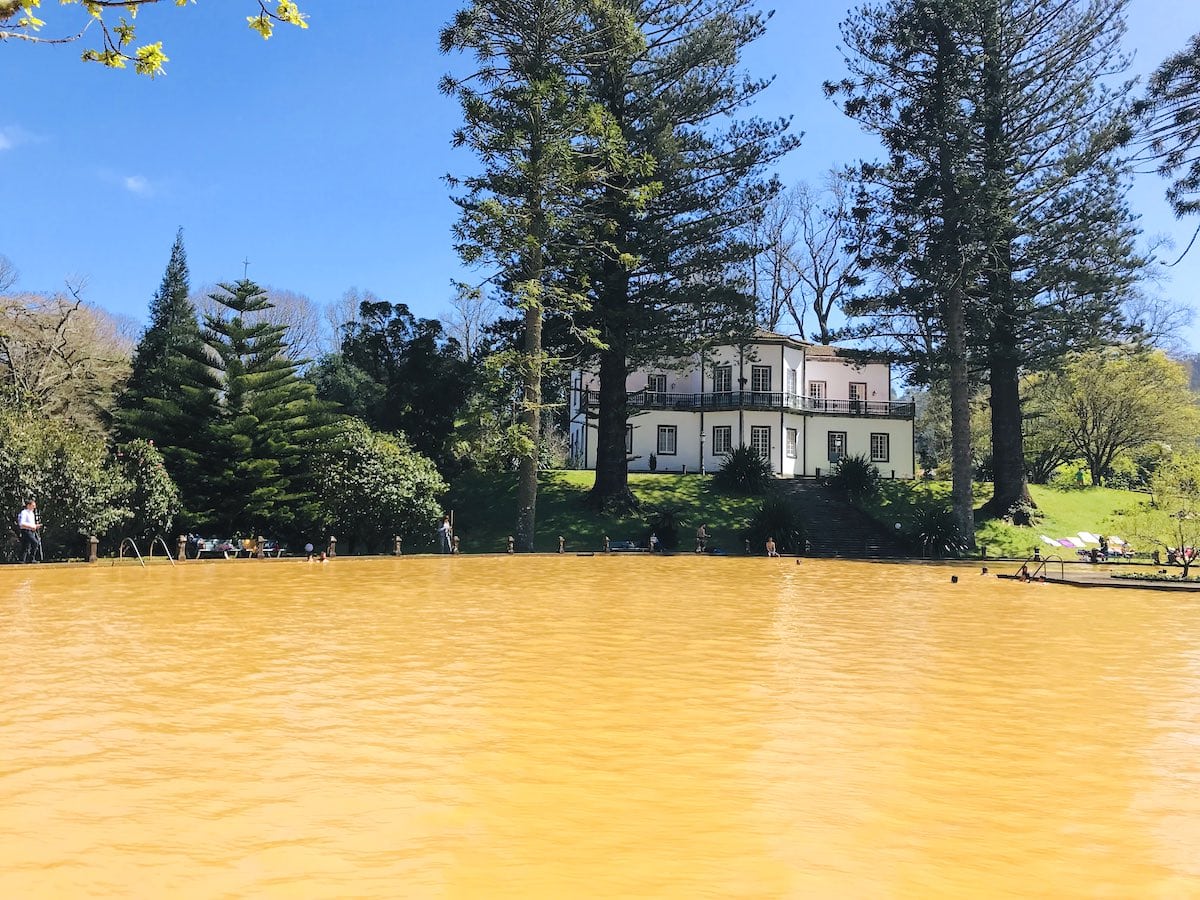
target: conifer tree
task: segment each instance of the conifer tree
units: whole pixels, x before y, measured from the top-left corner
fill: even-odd
[[[483,165],[480,173],[451,183],[465,190],[456,200],[463,212],[455,231],[460,254],[466,262],[494,267],[491,279],[523,316],[522,348],[510,355],[522,382],[517,503],[516,544],[519,550],[533,550],[543,403],[542,382],[548,364],[541,334],[547,314],[573,315],[586,300],[564,277],[567,247],[578,222],[578,200],[584,184],[599,177],[601,161],[588,153],[604,132],[603,117],[589,107],[575,77],[583,50],[581,18],[585,0],[474,0],[458,13],[441,34],[441,50],[471,53],[475,68],[463,78],[446,77],[441,89],[460,100],[464,123],[454,134],[454,144],[471,149]]]
[[[1151,76],[1145,96],[1137,105],[1136,111],[1144,124],[1144,136],[1151,158],[1157,162],[1159,175],[1175,179],[1167,190],[1167,197],[1177,217],[1200,213],[1200,33],[1191,37],[1184,48],[1168,57]]]
[[[963,396],[970,396],[970,375],[981,372],[990,384],[994,493],[986,513],[1021,516],[1031,503],[1026,484],[1019,382],[1022,373],[1053,365],[1069,352],[1129,334],[1120,309],[1123,296],[1144,262],[1134,250],[1135,228],[1124,198],[1128,169],[1118,150],[1127,136],[1125,84],[1106,90],[1103,82],[1124,67],[1119,49],[1126,0],[892,0],[864,7],[843,26],[852,78],[826,87],[845,98],[845,111],[882,137],[889,156],[886,164],[863,167],[866,192],[859,211],[874,224],[867,242],[881,290],[868,306],[890,324],[886,331],[895,336],[900,325],[918,326],[903,342],[926,358],[914,360],[917,377],[947,375],[952,325],[936,284],[957,280],[963,295],[963,353],[970,370],[951,376],[957,519],[967,535],[969,454],[961,451],[970,422]],[[931,214],[911,218],[897,211],[925,195]],[[939,259],[945,265],[935,279],[909,277]],[[949,245],[940,243],[951,211],[960,234]],[[953,179],[938,179],[938,160],[955,159]],[[956,59],[952,84],[939,78],[941,60]]]
[[[203,341],[194,304],[191,300],[187,260],[181,228],[177,233],[161,285],[150,303],[150,321],[135,350],[130,378],[119,399],[115,417],[115,431],[121,441],[147,440],[156,443],[168,472],[180,491],[184,509],[181,520],[192,525],[192,502],[204,478],[203,458],[205,425],[215,413],[215,395],[199,386],[205,379]]]
[[[882,7],[864,7],[842,24],[852,77],[826,86],[826,93],[844,97],[844,112],[881,137],[890,154],[886,162],[861,166],[863,192],[858,211],[869,222],[862,249],[870,265],[883,274],[881,295],[870,299],[870,311],[889,323],[889,331],[914,350],[916,376],[939,377],[948,381],[951,410],[952,501],[955,525],[965,546],[974,547],[973,491],[970,422],[971,385],[967,323],[972,310],[970,288],[981,276],[984,253],[971,215],[970,192],[980,176],[978,154],[970,143],[977,127],[964,98],[969,96],[976,66],[970,44],[962,38],[973,0],[891,0]]]
[[[769,80],[748,78],[739,65],[745,48],[764,33],[768,16],[756,10],[754,0],[687,0],[613,0],[589,5],[590,52],[584,59],[589,96],[608,116],[625,162],[591,193],[586,214],[596,237],[596,248],[583,256],[584,280],[594,297],[591,313],[583,318],[596,332],[599,382],[596,477],[590,500],[601,507],[631,505],[624,435],[629,414],[625,383],[630,372],[647,362],[688,356],[703,348],[705,339],[732,334],[753,324],[753,300],[739,283],[738,267],[752,257],[755,249],[740,235],[780,186],[763,178],[763,168],[799,142],[786,134],[788,122],[734,117],[768,86]]]
[[[209,417],[202,423],[201,442],[184,450],[181,456],[203,472],[203,477],[192,481],[191,508],[197,518],[232,534],[234,530],[277,533],[310,521],[316,509],[311,475],[314,464],[331,434],[329,409],[317,400],[312,386],[297,376],[298,361],[289,358],[285,341],[286,327],[269,323],[259,314],[271,307],[264,291],[252,281],[244,279],[234,284],[223,284],[211,297],[219,306],[217,312],[205,316],[204,354],[190,371],[187,395],[197,399]]]
[[[160,287],[151,301],[149,311],[150,321],[135,350],[130,375],[120,401],[120,409],[125,413],[143,408],[145,398],[169,398],[175,395],[183,379],[184,359],[194,355],[201,342],[200,330],[195,307],[189,299],[190,290],[188,265],[183,240],[183,230],[178,230]],[[119,418],[121,424],[131,430],[137,430],[136,417]]]

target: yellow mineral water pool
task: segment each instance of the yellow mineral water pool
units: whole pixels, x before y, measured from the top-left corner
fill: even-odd
[[[1200,603],[1191,595],[1024,585],[979,576],[977,569],[819,561],[573,557],[200,562],[178,567],[10,567],[0,570],[0,897],[759,897],[1200,896]]]

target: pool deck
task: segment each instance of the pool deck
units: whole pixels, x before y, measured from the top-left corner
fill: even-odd
[[[1047,575],[1043,583],[1065,585],[1084,588],[1105,588],[1147,590],[1174,592],[1200,592],[1200,582],[1177,582],[1142,580],[1119,578],[1108,572],[1082,571],[1070,571],[1059,577]],[[1021,581],[1015,573],[1001,573],[996,576],[1002,580]]]

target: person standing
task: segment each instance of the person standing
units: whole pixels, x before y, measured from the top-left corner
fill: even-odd
[[[452,530],[449,515],[444,515],[441,524],[438,529],[439,543],[439,552],[445,554],[449,554],[453,552],[452,543]]]
[[[696,553],[704,553],[706,550],[708,535],[706,530],[706,526],[703,522],[696,531]]]
[[[36,502],[30,499],[21,511],[18,518],[22,550],[21,562],[25,563],[41,561],[42,551],[40,536],[41,524],[37,521],[36,512]]]

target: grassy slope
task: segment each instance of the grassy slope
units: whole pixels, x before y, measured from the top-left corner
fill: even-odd
[[[682,509],[681,549],[691,549],[694,530],[703,520],[711,537],[710,545],[736,551],[742,546],[737,536],[748,522],[762,499],[731,495],[713,488],[709,476],[689,475],[629,475],[630,486],[642,505],[640,513],[621,517],[597,514],[585,505],[585,498],[594,478],[593,472],[577,471],[543,472],[538,494],[536,550],[545,551],[557,550],[557,535],[564,535],[568,551],[602,549],[605,534],[614,540],[644,540],[647,531],[643,516],[656,505]],[[515,524],[516,479],[514,474],[468,474],[455,481],[445,504],[455,510],[456,533],[461,536],[463,552],[503,552]]]
[[[976,535],[977,543],[993,556],[1025,557],[1040,546],[1044,552],[1050,549],[1039,539],[1042,534],[1055,538],[1074,536],[1080,531],[1118,535],[1131,541],[1124,513],[1133,513],[1145,499],[1145,494],[1103,488],[1061,489],[1033,484],[1029,489],[1042,517],[1033,527],[1021,528],[994,519],[980,523]],[[871,513],[883,523],[907,523],[917,500],[931,496],[940,497],[948,502],[949,483],[885,482],[882,496]],[[976,504],[983,504],[990,496],[990,485],[976,485]]]
[[[742,547],[738,536],[762,500],[732,495],[713,489],[710,477],[694,475],[630,475],[630,486],[642,504],[641,512],[623,517],[597,514],[585,505],[585,496],[593,481],[593,473],[581,471],[543,472],[539,490],[536,546],[539,551],[556,551],[558,534],[565,536],[568,551],[602,549],[605,534],[615,540],[644,540],[647,531],[643,516],[656,505],[682,510],[681,549],[690,549],[693,530],[704,520],[714,545],[737,553]],[[1033,528],[1020,528],[994,520],[980,524],[976,541],[992,556],[1025,557],[1041,544],[1039,534],[1056,538],[1072,536],[1081,530],[1118,535],[1130,540],[1123,513],[1132,512],[1145,500],[1143,494],[1099,488],[1062,490],[1034,484],[1030,489],[1043,517]],[[446,506],[455,510],[456,530],[462,540],[462,552],[503,552],[515,523],[516,477],[512,474],[468,474],[453,484]],[[949,483],[885,481],[881,497],[870,512],[888,527],[898,521],[906,525],[916,504],[928,497],[948,498]],[[975,502],[982,504],[990,495],[990,485],[978,485]],[[417,552],[432,550],[431,546],[414,548]]]

